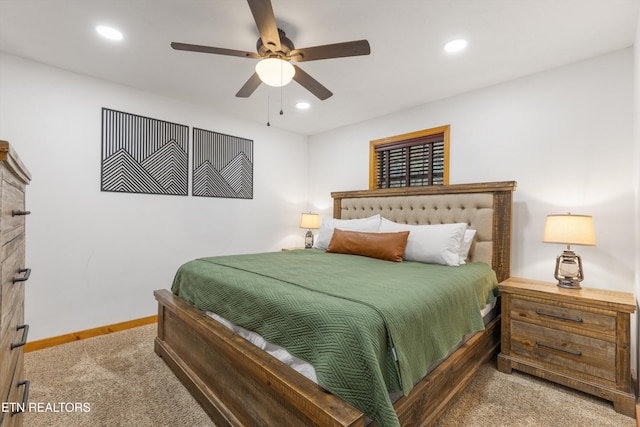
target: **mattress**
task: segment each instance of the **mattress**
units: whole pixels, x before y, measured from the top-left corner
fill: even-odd
[[[259,334],[235,325],[223,317],[213,312],[207,311],[207,315],[238,335],[242,337],[256,346],[315,383],[318,384],[315,369],[312,364],[289,353],[284,347],[271,343],[266,340]],[[484,307],[481,311],[484,324],[488,324],[497,315],[496,304],[495,300]],[[468,340],[473,334],[466,334],[454,348],[450,350],[449,354],[453,352]],[[431,372],[442,361],[440,360],[429,366],[427,373]],[[390,396],[392,401],[396,401],[403,393],[398,392]]]

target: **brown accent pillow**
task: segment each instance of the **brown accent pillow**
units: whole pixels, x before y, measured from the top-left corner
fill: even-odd
[[[334,229],[333,235],[327,249],[328,252],[358,255],[397,262],[401,262],[407,242],[410,231],[383,233],[364,232],[346,231],[338,229]]]

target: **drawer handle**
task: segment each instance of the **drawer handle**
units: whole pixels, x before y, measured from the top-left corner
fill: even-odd
[[[546,348],[563,352],[573,355],[578,356],[582,356],[582,352],[580,351],[574,351],[556,347],[554,346],[548,345],[538,341],[536,341],[536,345],[540,347]]]
[[[23,282],[28,280],[31,272],[31,268],[23,268],[18,270],[18,274],[23,274],[23,276],[22,277],[16,276],[12,279],[14,284],[18,282]]]
[[[9,346],[12,351],[14,348],[17,348],[25,345],[27,341],[27,338],[29,330],[29,325],[25,324],[24,325],[18,326],[16,327],[16,331],[23,330],[23,333],[21,341],[17,343],[13,343]]]
[[[12,216],[21,216],[30,215],[31,213],[30,211],[18,210],[13,210],[12,212]]]
[[[580,323],[584,322],[582,318],[574,318],[566,317],[561,315],[557,315],[552,313],[547,313],[541,310],[537,309],[535,312],[539,315],[546,316],[558,319]]]
[[[25,380],[18,383],[17,386],[24,386],[24,390],[23,394],[22,405],[16,410],[11,412],[11,416],[24,412],[24,407],[25,409],[28,401],[29,388],[30,386],[30,382],[29,380]]]

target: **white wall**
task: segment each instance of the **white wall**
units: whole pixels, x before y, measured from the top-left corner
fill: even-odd
[[[312,160],[310,174],[310,203],[327,216],[331,214],[330,191],[367,189],[368,183],[368,153],[370,140],[443,125],[451,124],[450,183],[514,180],[519,184],[514,196],[514,219],[512,275],[552,281],[555,258],[564,248],[560,245],[541,243],[546,214],[571,212],[593,215],[597,242],[595,247],[573,247],[582,256],[585,275],[584,286],[634,292],[639,250],[634,240],[634,169],[638,164],[634,152],[633,97],[633,49],[629,48],[590,60],[425,105],[309,138],[309,155]]]
[[[307,210],[307,137],[226,117],[204,106],[194,106],[2,54],[0,58],[0,138],[10,141],[34,177],[27,193],[27,208],[33,212],[27,219],[27,265],[34,270],[26,286],[26,321],[31,325],[29,340],[38,339],[153,315],[158,310],[151,291],[170,287],[177,267],[189,259],[210,255],[277,250],[286,246],[301,246],[304,232],[297,227],[300,213]],[[101,107],[118,110],[246,138],[254,140],[254,200],[241,200],[195,197],[108,193],[100,191]]]

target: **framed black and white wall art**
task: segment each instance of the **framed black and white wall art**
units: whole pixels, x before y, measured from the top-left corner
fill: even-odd
[[[192,195],[208,197],[253,199],[253,141],[251,140],[196,128],[193,128],[193,162]]]
[[[137,193],[171,195],[188,195],[188,148],[189,130],[188,126],[168,122],[104,108],[102,108],[101,190],[107,192]]]

